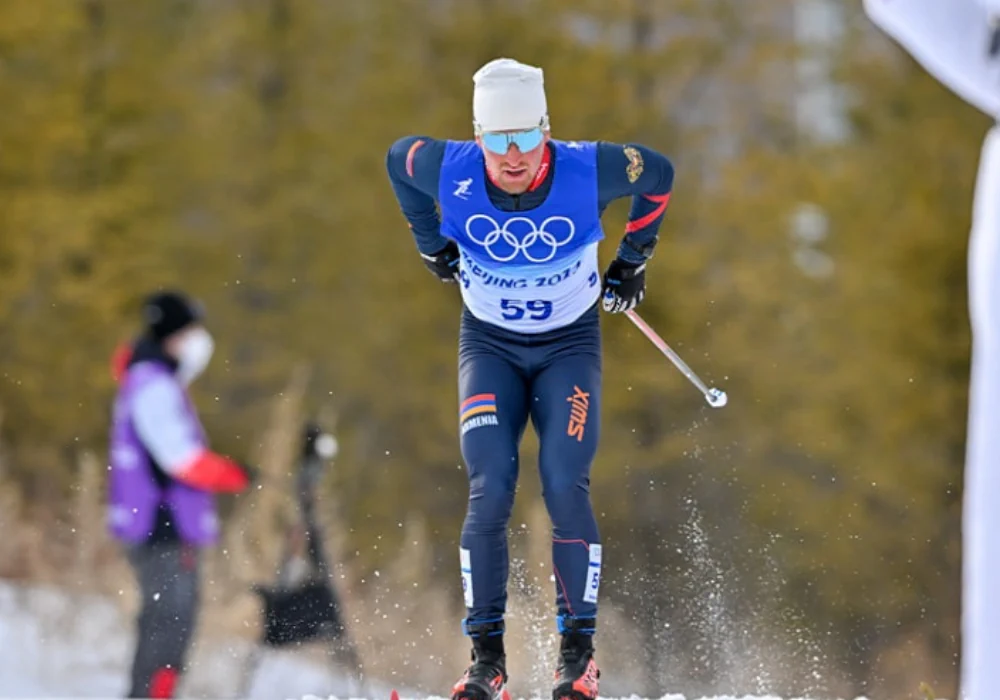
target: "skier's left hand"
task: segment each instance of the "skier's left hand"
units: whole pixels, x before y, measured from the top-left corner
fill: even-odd
[[[646,263],[635,264],[616,258],[610,264],[603,277],[602,304],[605,311],[612,313],[620,313],[634,308],[642,302],[645,294],[645,273]]]

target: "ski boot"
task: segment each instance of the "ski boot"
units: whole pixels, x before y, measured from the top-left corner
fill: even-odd
[[[598,696],[598,684],[600,672],[594,659],[594,651],[592,639],[594,628],[594,619],[579,620],[570,618],[560,619],[560,630],[563,634],[553,689],[553,700],[595,700]]]
[[[505,667],[506,661],[503,642],[504,621],[494,622],[465,624],[466,634],[473,639],[472,663],[452,688],[451,700],[505,700],[509,697],[504,689],[508,678]]]

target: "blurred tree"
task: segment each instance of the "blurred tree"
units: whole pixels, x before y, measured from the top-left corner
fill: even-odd
[[[137,157],[156,159],[155,144],[144,143],[145,111],[134,100],[121,97],[122,82],[137,78],[149,80],[159,50],[170,41],[163,31],[131,44],[102,0],[68,4],[44,2],[2,8],[0,91],[9,105],[0,116],[0,137],[5,142],[1,194],[5,215],[0,236],[0,314],[0,361],[5,369],[0,399],[10,409],[8,427],[11,445],[37,445],[56,453],[100,440],[106,421],[103,411],[94,411],[95,400],[103,404],[108,384],[108,327],[133,297],[143,266],[156,264],[156,251],[146,247],[144,222],[156,204]],[[58,463],[51,458],[26,463],[14,459],[14,471],[49,490],[67,479],[69,462]],[[125,64],[137,72],[120,81],[120,70]],[[52,479],[53,471],[61,466],[61,478]]]

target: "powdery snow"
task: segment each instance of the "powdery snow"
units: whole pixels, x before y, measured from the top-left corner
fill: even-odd
[[[121,698],[124,693],[133,640],[132,620],[124,618],[113,602],[99,596],[72,594],[49,587],[23,587],[0,582],[0,691],[1,698],[45,698],[49,700],[76,698]],[[348,679],[293,652],[265,651],[244,697],[248,700],[363,700]],[[237,698],[243,667],[254,646],[243,639],[221,647],[200,650],[180,690],[182,697],[203,700]],[[709,698],[670,694],[654,700],[783,700],[775,696],[720,696]],[[388,700],[390,688],[383,683],[372,683],[367,692],[371,700]],[[402,700],[448,700],[442,697],[414,695],[401,691]],[[631,696],[619,700],[653,700]],[[534,699],[514,698],[514,700],[549,700],[545,698]],[[784,700],[810,700],[806,698],[788,698]]]

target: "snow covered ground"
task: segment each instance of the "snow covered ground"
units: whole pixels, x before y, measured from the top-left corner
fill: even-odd
[[[26,588],[0,582],[0,698],[122,698],[132,644],[131,620],[124,619],[116,606],[109,600],[95,596],[77,595],[46,587]],[[329,669],[294,652],[265,652],[244,696],[239,695],[241,673],[253,645],[242,639],[214,648],[201,649],[180,691],[183,698],[238,698],[276,700],[325,700],[329,698],[358,698],[358,689]],[[772,696],[722,696],[714,698],[686,698],[680,695],[667,695],[658,700],[783,700]],[[373,700],[387,699],[390,689],[385,684],[373,683],[366,693]],[[400,689],[404,700],[415,697]],[[641,700],[636,695],[626,700]]]
[[[97,596],[73,595],[55,589],[39,587],[25,588],[0,582],[0,698],[117,698],[127,691],[125,684],[133,641],[131,620],[125,619],[111,601]],[[333,694],[345,697],[356,693],[347,679],[336,676],[332,671],[293,652],[269,652],[264,654],[244,698],[278,700],[311,695],[325,697]],[[245,662],[254,645],[244,640],[236,640],[221,647],[201,649],[181,689],[185,698],[237,698]],[[378,687],[387,695],[389,689]]]

